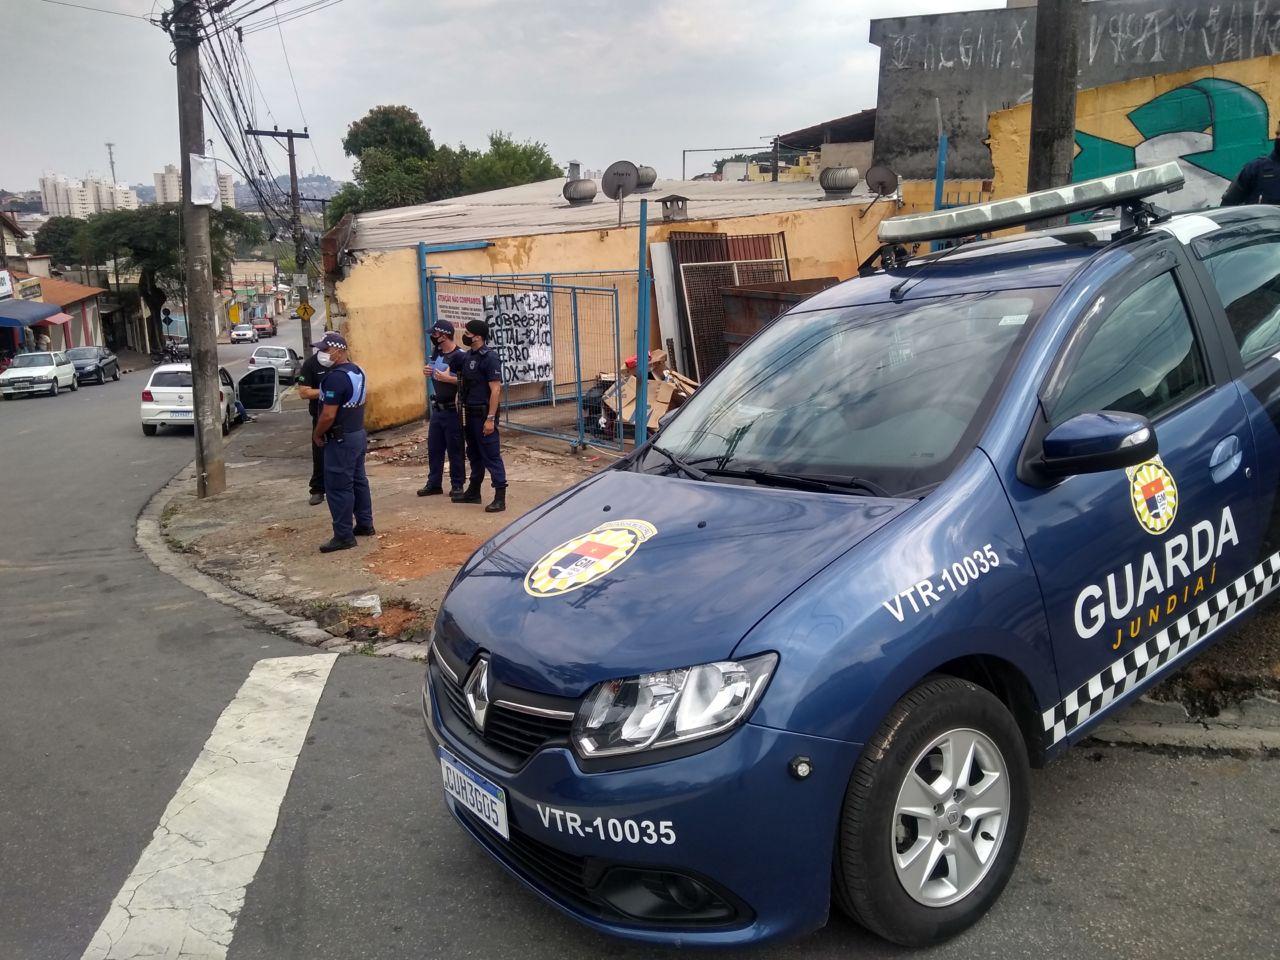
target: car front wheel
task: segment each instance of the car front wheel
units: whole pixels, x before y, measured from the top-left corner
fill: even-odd
[[[846,792],[833,868],[836,903],[857,922],[894,943],[915,947],[935,944],[961,932],[981,918],[999,896],[1014,870],[1026,830],[1029,810],[1029,765],[1024,741],[1012,714],[994,695],[970,682],[939,676],[921,683],[896,704],[862,753]]]
[[[79,382],[78,377],[73,376],[70,385],[70,389],[74,392],[78,390]]]
[[[58,396],[59,390],[59,385],[55,376],[49,392],[49,396],[54,397]]]

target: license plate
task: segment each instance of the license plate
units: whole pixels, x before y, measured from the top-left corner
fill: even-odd
[[[505,790],[476,772],[446,750],[440,747],[439,752],[443,782],[446,793],[475,815],[504,839],[509,840],[509,836]]]
[[[189,419],[193,418],[193,411],[177,410],[171,410],[167,412],[171,418],[178,419]]]

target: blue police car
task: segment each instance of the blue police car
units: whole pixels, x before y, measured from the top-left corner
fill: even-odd
[[[1166,217],[1146,199],[1182,183],[1176,163],[1017,199],[885,221],[881,267],[811,298],[761,332],[714,375],[647,446],[513,522],[468,561],[447,595],[435,625],[422,703],[452,812],[477,843],[546,900],[593,928],[640,941],[724,945],[799,934],[824,924],[833,903],[865,927],[899,944],[928,945],[965,929],[993,904],[1014,871],[1029,819],[1028,773],[1089,733],[1093,724],[1204,649],[1280,584],[1280,209],[1243,207]],[[903,247],[1102,206],[1120,206],[1122,218],[963,244],[915,259]]]

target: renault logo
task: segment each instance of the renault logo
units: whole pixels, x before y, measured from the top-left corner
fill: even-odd
[[[487,711],[490,703],[488,674],[489,662],[482,656],[466,680],[464,687],[465,698],[476,726],[480,730],[484,729]]]

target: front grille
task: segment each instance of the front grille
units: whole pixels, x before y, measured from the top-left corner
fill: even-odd
[[[462,687],[445,671],[433,663],[431,671],[439,689],[444,692],[442,715],[446,725],[456,731],[459,723],[473,735],[479,738],[496,754],[495,758],[509,767],[519,766],[541,748],[552,743],[568,744],[572,723],[572,718],[543,717],[491,702],[487,711],[485,727],[482,731],[475,724]]]

